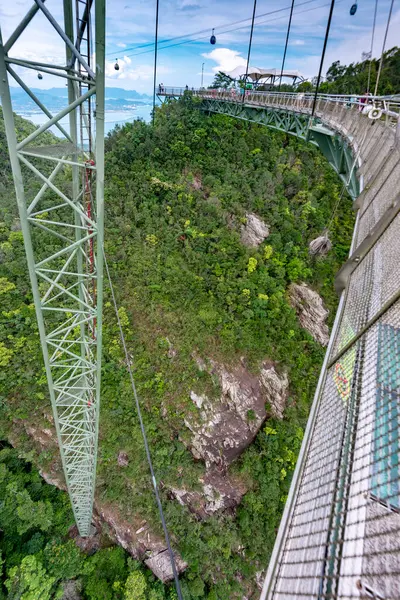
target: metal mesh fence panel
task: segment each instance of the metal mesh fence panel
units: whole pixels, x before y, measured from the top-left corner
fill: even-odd
[[[330,353],[330,357],[289,518],[276,562],[268,598],[279,600],[299,599],[304,600],[363,599],[400,600],[400,214],[397,215],[350,275],[345,295],[344,308]]]

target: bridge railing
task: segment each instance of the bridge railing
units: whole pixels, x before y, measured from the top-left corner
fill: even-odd
[[[234,103],[245,103],[246,105],[272,107],[287,109],[297,112],[311,114],[314,98],[314,93],[288,92],[275,92],[229,89],[199,89],[184,87],[170,87],[158,86],[156,92],[161,96],[179,97],[189,92],[197,97],[209,100],[217,100]],[[316,114],[327,114],[332,113],[344,107],[350,110],[361,112],[371,118],[383,120],[390,127],[397,127],[400,121],[400,95],[395,96],[347,95],[317,94]]]

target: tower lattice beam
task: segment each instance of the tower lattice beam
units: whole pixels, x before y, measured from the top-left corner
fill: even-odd
[[[100,396],[103,267],[104,177],[104,74],[105,52],[105,0],[63,0],[64,26],[41,0],[36,2],[4,45],[0,34],[0,90],[6,134],[26,255],[51,402],[65,477],[78,529],[82,536],[90,535],[95,482]],[[48,27],[55,29],[60,45],[60,56],[65,55],[65,64],[28,61],[13,54],[13,46],[39,13],[46,17]],[[23,140],[17,140],[9,84],[10,77],[28,94],[42,112],[44,124]],[[37,70],[39,78],[46,76],[62,78],[67,83],[65,107],[53,116],[23,80],[25,69]],[[43,134],[51,128],[62,138],[56,143],[43,143]],[[95,26],[94,47],[96,59],[93,69],[91,14],[95,5]],[[40,184],[32,195],[32,177]]]

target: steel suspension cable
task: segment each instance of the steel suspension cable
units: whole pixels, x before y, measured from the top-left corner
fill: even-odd
[[[311,114],[311,120],[315,114],[315,110],[322,72],[326,49],[329,36],[330,29],[332,18],[335,2],[335,0],[331,0],[330,11],[329,13],[327,25],[324,42],[319,69],[316,85]]]
[[[153,106],[152,123],[154,127],[155,115],[155,106],[156,88],[157,66],[158,39],[158,30],[159,8],[159,0],[156,0],[156,7],[155,30],[155,37],[154,60],[154,70],[153,93]]]
[[[150,451],[138,396],[133,376],[131,361],[128,351],[124,334],[118,310],[118,308],[107,260],[103,246],[103,251],[104,263],[110,288],[111,295],[115,313],[117,319],[120,337],[123,348],[133,394],[141,431],[143,439],[146,456],[150,472],[157,505],[171,563],[176,590],[178,596],[178,600],[183,600],[178,574],[175,561],[175,557],[170,542],[170,538],[164,515],[152,461]]]
[[[282,82],[282,79],[285,62],[288,44],[290,32],[292,18],[295,0],[292,0],[291,8],[290,13],[287,32],[286,39],[285,47],[283,57],[281,70],[279,84],[278,91],[280,91]]]
[[[382,69],[384,53],[386,44],[387,37],[391,19],[392,11],[394,3],[394,0],[391,0],[391,2],[387,23],[384,38],[382,48],[381,58],[380,61],[379,66],[376,83],[375,87],[374,96],[377,96],[378,87]]]
[[[376,21],[378,4],[378,0],[375,0],[375,4],[374,15],[372,31],[371,41],[370,58],[368,72],[367,92],[369,93],[370,89],[371,72],[372,62],[372,57],[374,41],[375,31],[376,25]]]
[[[161,50],[197,42],[205,39],[209,39],[209,32],[206,36],[202,36],[197,38],[184,40],[184,41],[164,46],[159,46],[159,50]],[[330,5],[330,3],[326,3],[304,10],[296,12],[295,15],[320,9]],[[285,18],[284,16],[281,16],[268,19],[256,23],[257,25],[266,24]],[[228,29],[220,32],[219,35],[229,33],[248,28],[250,25],[243,26],[232,29]],[[147,53],[153,53],[152,49],[139,52],[125,54],[123,55],[128,57],[137,56]],[[272,11],[265,14],[270,14],[279,13],[286,10],[290,10],[290,5],[284,8]],[[309,4],[318,0],[307,0],[307,1],[296,4],[296,8]],[[336,0],[337,5],[344,0]],[[260,15],[255,17],[257,19],[262,15]],[[164,41],[158,43],[160,44],[168,40],[164,40]],[[148,45],[142,46],[147,47]]]
[[[246,87],[246,83],[248,75],[249,64],[251,52],[252,38],[253,36],[254,26],[256,7],[257,0],[254,0],[251,28],[249,41],[248,52],[246,68],[246,72],[244,82],[243,98],[242,102],[244,103],[245,99]]]
[[[210,28],[205,29],[185,34],[162,40],[158,43],[166,43],[187,37],[207,33],[207,40],[209,37],[209,32]],[[250,16],[249,18],[243,19],[236,21],[222,24],[215,28],[217,31],[217,36],[224,32],[219,32],[220,29],[224,27],[228,27],[246,22],[251,20]],[[282,8],[260,14],[254,18],[258,19],[277,13],[285,11],[290,9],[290,5]],[[154,45],[153,41],[148,43],[128,47],[123,49],[124,54],[129,51],[147,47]],[[106,53],[106,57],[115,55],[122,51],[119,48]],[[307,0],[298,4],[300,6],[312,3],[319,0]],[[247,24],[244,28],[250,27]],[[202,37],[197,39],[203,39]]]

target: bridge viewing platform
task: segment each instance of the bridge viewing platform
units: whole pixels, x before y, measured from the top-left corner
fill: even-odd
[[[197,98],[200,109],[254,122],[293,135],[317,145],[341,178],[354,201],[356,218],[349,258],[337,274],[336,285],[340,300],[287,502],[264,583],[261,600],[304,600],[377,598],[387,600],[400,599],[400,120],[400,97],[371,97],[312,94],[245,91],[245,96],[230,90],[192,90],[164,87],[157,90],[159,97],[177,98],[187,93]]]
[[[388,130],[394,136],[399,125],[400,105],[400,97],[380,97],[349,95],[337,95],[317,94],[313,119],[310,121],[315,95],[311,93],[261,92],[246,90],[244,95],[237,90],[197,89],[158,86],[156,92],[159,97],[179,98],[187,92],[200,100],[202,109],[212,113],[217,113],[257,123],[306,140],[320,147],[321,151],[333,167],[346,183],[346,187],[353,198],[357,197],[360,191],[356,170],[357,164],[364,163],[362,141],[371,142],[372,124],[378,120],[378,126],[374,128],[375,140],[379,137],[379,133]],[[352,157],[359,152],[355,167]]]

